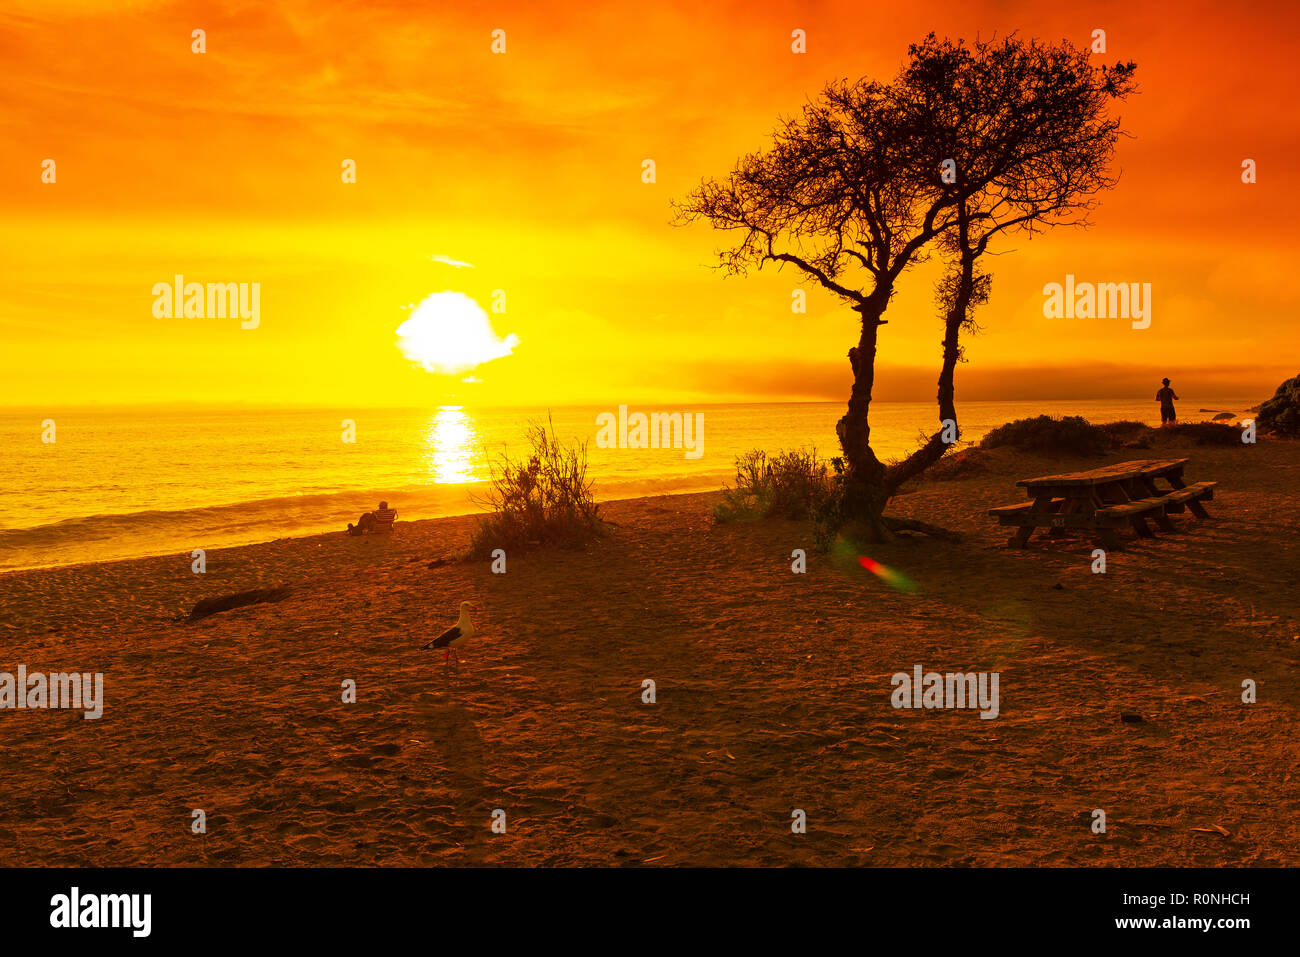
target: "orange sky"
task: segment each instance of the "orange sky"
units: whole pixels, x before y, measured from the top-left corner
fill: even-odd
[[[853,313],[813,288],[807,316],[790,314],[791,271],[727,280],[708,268],[719,238],[705,226],[669,227],[669,201],[766,142],[773,125],[834,77],[893,77],[909,44],[930,30],[956,37],[1008,33],[1087,43],[1094,28],[1107,30],[1106,61],[1137,60],[1140,92],[1120,110],[1134,138],[1119,143],[1122,181],[1094,215],[1094,227],[1006,241],[992,264],[993,294],[957,379],[958,398],[1146,397],[1168,373],[1185,396],[1262,397],[1296,371],[1297,117],[1293,40],[1300,12],[1293,4],[977,3],[952,4],[628,3],[593,11],[572,3],[441,4],[189,3],[11,0],[0,17],[1,182],[0,405],[162,402],[412,405],[433,403],[544,404],[847,397],[847,348],[857,340]],[[488,309],[496,289],[506,291],[506,312],[491,316],[497,336],[518,335],[514,353],[478,367],[474,384],[428,372],[405,359],[394,338],[407,304],[444,290],[463,291]],[[883,331],[877,398],[932,398],[939,348],[930,268],[906,274]],[[1077,279],[1152,283],[1152,328],[1136,332],[1123,320],[1061,320],[1042,316],[1043,283]],[[261,283],[259,328],[241,331],[237,321],[154,318],[152,286],[182,273],[188,280]],[[808,31],[808,54],[790,53],[792,29]],[[1257,160],[1259,183],[1241,184],[1241,161]],[[207,30],[207,53],[191,53],[192,29]],[[344,158],[357,161],[357,184],[340,182]],[[506,30],[507,53],[490,52],[492,29]],[[40,182],[43,159],[57,161],[57,183]],[[656,160],[657,183],[641,182],[643,159]],[[437,254],[474,265],[459,269],[430,260]]]

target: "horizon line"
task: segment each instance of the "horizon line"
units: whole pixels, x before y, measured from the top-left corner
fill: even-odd
[[[355,403],[340,404],[310,403],[204,402],[183,400],[173,402],[153,401],[93,403],[0,405],[0,414],[48,410],[86,411],[132,410],[137,409],[164,410],[258,411],[273,410],[299,411],[364,409],[370,411],[456,408],[501,410],[522,409],[611,409],[610,403],[594,402],[570,402],[551,405],[545,404],[442,402],[394,404],[388,403],[375,404]],[[613,406],[706,407],[785,405],[847,405],[847,399],[769,399],[692,401],[638,400],[617,401]],[[1043,396],[1037,397],[966,399],[957,406],[995,403],[1064,402],[1150,402],[1137,396]],[[873,399],[870,405],[936,405],[935,398],[921,399]],[[1252,396],[1215,394],[1199,401],[1250,400]],[[1270,395],[1253,399],[1257,404],[1267,400]]]

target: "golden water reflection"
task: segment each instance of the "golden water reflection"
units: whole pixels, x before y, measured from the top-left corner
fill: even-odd
[[[459,406],[445,406],[437,409],[427,424],[424,434],[425,453],[424,458],[427,469],[434,482],[440,484],[460,484],[478,481],[487,477],[486,470],[480,461],[481,437],[471,417]]]

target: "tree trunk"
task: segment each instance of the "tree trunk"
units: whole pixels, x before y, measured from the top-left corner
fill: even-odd
[[[974,254],[967,247],[967,220],[964,204],[959,211],[958,226],[959,248],[961,252],[958,280],[945,317],[945,334],[943,342],[943,357],[938,384],[937,400],[940,428],[922,447],[888,470],[887,479],[888,494],[891,498],[900,486],[912,478],[922,473],[941,458],[951,445],[943,440],[946,421],[951,421],[956,430],[955,387],[955,369],[960,356],[960,333],[967,316],[974,292]]]
[[[859,344],[848,353],[854,376],[847,412],[839,421],[837,429],[846,467],[842,508],[846,523],[858,534],[871,541],[890,541],[893,536],[880,517],[889,498],[886,468],[877,458],[870,445],[869,409],[874,381],[874,370],[879,326],[885,324],[881,318],[888,303],[890,289],[879,287],[857,310],[861,316],[861,332]]]

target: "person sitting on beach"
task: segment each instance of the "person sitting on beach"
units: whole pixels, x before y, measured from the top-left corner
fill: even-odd
[[[1161,411],[1162,427],[1177,425],[1174,401],[1179,398],[1170,386],[1170,378],[1163,378],[1163,388],[1156,393],[1156,399],[1161,403]]]
[[[346,533],[350,535],[361,535],[367,532],[374,532],[381,528],[391,530],[392,524],[396,516],[396,509],[389,509],[387,501],[381,501],[376,511],[363,513],[356,524],[349,523]]]

